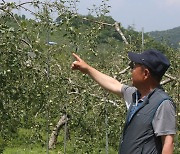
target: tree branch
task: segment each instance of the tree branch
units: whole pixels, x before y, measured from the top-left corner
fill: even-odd
[[[31,49],[32,51],[32,45],[30,43],[23,39],[21,39],[21,41],[28,45]]]
[[[164,85],[174,80],[172,79],[167,79],[163,81],[159,84],[161,85]]]
[[[90,19],[84,18],[82,19],[88,21],[89,21],[103,25],[112,26],[112,27],[116,24],[111,24],[103,22],[95,21]]]
[[[118,73],[119,74],[123,74],[127,72],[129,70],[130,66],[127,67],[123,70]]]
[[[178,78],[177,80],[177,78],[172,76],[168,74],[163,75],[169,78],[165,80],[160,83],[162,85],[164,85],[170,82],[175,81],[180,82]]]
[[[168,74],[165,74],[165,76],[173,80],[177,80],[179,83],[179,79],[177,79],[177,78],[172,76]]]
[[[59,132],[61,128],[69,119],[67,116],[68,115],[63,115],[59,120],[57,124],[54,128],[51,134],[49,142],[49,149],[51,149],[55,148],[55,145],[57,141],[57,138],[59,134]]]
[[[116,30],[121,36],[126,45],[128,45],[129,44],[126,38],[122,32],[120,28],[120,26],[118,22],[115,22],[115,28]]]
[[[111,24],[103,22],[96,21],[85,18],[83,18],[83,20],[95,22],[93,23],[97,23],[103,25],[114,27],[115,26],[116,31],[120,34],[122,38],[126,45],[128,45],[129,44],[126,38],[121,30],[118,22],[116,22],[113,24]]]

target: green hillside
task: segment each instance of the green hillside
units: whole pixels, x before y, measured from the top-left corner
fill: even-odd
[[[180,48],[180,27],[178,27],[164,31],[157,31],[149,32],[148,34],[155,39],[160,42],[162,42],[166,43],[170,46],[174,47],[175,48]]]

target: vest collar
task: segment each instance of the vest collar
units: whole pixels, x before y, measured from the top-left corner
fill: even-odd
[[[157,91],[158,89],[164,89],[160,85],[151,91],[148,95],[142,98],[143,102],[142,108],[145,105],[149,103],[149,99],[153,95],[154,92]],[[133,97],[133,102],[135,102],[135,99],[136,99],[136,95],[138,96],[138,100],[140,98],[141,95],[140,92],[138,90],[135,93],[132,94],[135,95],[135,96],[132,96]],[[136,94],[137,93],[137,94]]]
[[[136,114],[136,113],[146,105],[150,102],[149,101],[150,97],[154,94],[154,92],[158,90],[159,89],[163,89],[159,87],[158,87],[154,89],[148,94],[148,95],[144,97],[142,104],[133,115],[134,117]],[[132,94],[133,100],[132,98],[133,102],[136,102],[136,97],[138,96],[140,99],[140,92],[138,91],[137,91]],[[129,110],[127,114],[127,118],[128,117],[129,113],[130,110],[133,104],[131,104],[131,107],[130,106]],[[126,122],[128,124],[129,124],[133,118],[133,116],[130,121],[128,123],[126,119]]]

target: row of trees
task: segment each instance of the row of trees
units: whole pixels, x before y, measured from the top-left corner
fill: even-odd
[[[85,75],[81,75],[70,70],[70,66],[72,62],[72,52],[76,52],[89,63],[103,72],[112,76],[125,83],[130,84],[130,74],[127,67],[128,62],[127,55],[127,51],[140,51],[142,45],[141,34],[132,29],[126,30],[122,28],[115,28],[115,22],[111,17],[105,16],[108,11],[107,1],[104,1],[96,17],[90,16],[82,16],[77,14],[76,2],[62,1],[58,2],[46,3],[38,1],[27,2],[20,4],[2,2],[0,8],[1,12],[0,25],[0,100],[0,149],[2,153],[8,147],[21,147],[29,145],[30,147],[41,146],[49,151],[49,140],[53,148],[57,144],[57,151],[64,151],[64,153],[108,153],[117,153],[120,135],[124,124],[125,107],[123,101],[101,89],[91,80]],[[167,54],[170,59],[172,64],[170,69],[164,80],[165,88],[173,98],[177,106],[177,118],[179,118],[179,68],[179,50],[172,49],[167,46],[156,42],[146,35],[144,41],[144,48],[156,48]],[[13,10],[23,8],[25,4],[30,4],[40,11],[34,13],[35,19],[26,19],[25,16],[20,17],[12,13]],[[57,11],[59,17],[54,21],[51,17],[51,12]],[[179,151],[178,146],[180,138],[178,130],[176,141],[176,151]],[[180,127],[180,123],[177,122],[178,129]],[[50,137],[54,135],[54,142]],[[57,42],[53,46],[51,42]],[[98,12],[96,7],[94,12]],[[128,41],[125,45],[124,41]]]

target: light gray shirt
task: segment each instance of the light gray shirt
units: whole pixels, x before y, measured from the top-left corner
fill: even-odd
[[[158,108],[156,112],[153,120],[152,123],[155,135],[158,136],[174,134],[176,134],[176,125],[175,112],[175,108],[172,102],[173,101],[168,100],[164,100]],[[134,87],[130,87],[126,85],[123,85],[121,92],[124,98],[126,105],[126,106],[128,110],[130,106],[132,101],[132,97],[131,97],[133,93],[137,91],[138,90]]]

